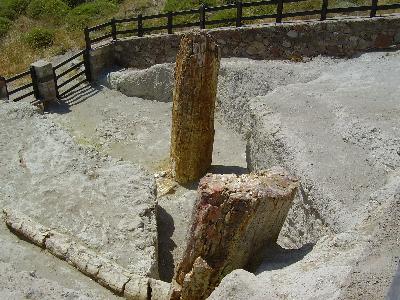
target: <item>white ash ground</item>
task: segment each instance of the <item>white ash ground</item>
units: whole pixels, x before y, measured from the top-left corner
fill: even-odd
[[[265,260],[254,274],[239,269],[227,276],[210,298],[215,299],[304,299],[319,298],[336,299],[382,299],[388,291],[400,256],[399,218],[400,178],[399,94],[400,52],[386,53],[371,53],[349,60],[317,58],[305,63],[278,61],[255,61],[235,58],[223,60],[219,79],[218,116],[214,165],[219,165],[216,169],[225,173],[246,171],[245,144],[247,139],[248,166],[257,169],[280,164],[302,179],[302,190],[290,212],[279,240],[280,245],[293,250],[287,250],[279,247],[265,252]],[[152,173],[157,173],[165,167],[169,151],[170,103],[153,101],[160,95],[166,101],[165,87],[150,88],[143,94],[146,80],[129,80],[129,96],[146,96],[147,99],[126,96],[113,90],[85,88],[66,99],[71,106],[57,107],[58,113],[44,115],[69,130],[75,142],[88,149],[140,164]],[[159,199],[160,274],[163,279],[170,279],[174,263],[182,253],[195,193],[195,186],[180,189]],[[172,75],[172,65],[153,66],[150,71],[140,71],[141,77],[158,83],[163,76],[157,75],[157,69]],[[17,258],[10,255],[5,263],[12,271],[29,272],[32,268],[32,263],[23,262],[16,266]],[[6,127],[11,135],[28,126],[23,121],[18,128],[16,124]],[[39,252],[34,254],[31,246],[19,241],[28,251],[23,255],[47,256]],[[3,143],[2,152],[10,153],[14,145]],[[1,238],[10,241],[16,240],[4,229]],[[62,280],[55,275],[51,279],[66,287]],[[58,268],[69,268],[62,263],[52,260]],[[122,72],[112,74],[119,84]],[[101,293],[101,287],[90,289],[95,293]],[[132,77],[138,71],[128,70]],[[14,245],[8,244],[8,254]],[[3,180],[11,180],[8,173]],[[70,276],[83,276],[76,272]],[[78,289],[73,284],[67,288]],[[32,283],[21,281],[28,286]],[[58,269],[50,274],[58,274]]]
[[[0,172],[0,207],[11,207],[28,215],[43,224],[71,236],[93,250],[137,274],[158,276],[155,184],[154,179],[143,169],[128,162],[120,162],[110,157],[103,156],[92,149],[84,148],[75,144],[69,134],[48,119],[36,112],[34,107],[26,103],[2,103],[0,111],[0,116],[3,125],[0,134],[1,167]],[[96,285],[87,278],[67,265],[55,259],[13,236],[2,222],[0,229],[0,260],[2,272],[0,272],[0,298],[8,299],[29,297],[33,299],[55,299],[76,297],[94,299],[106,299],[115,298],[112,294]]]

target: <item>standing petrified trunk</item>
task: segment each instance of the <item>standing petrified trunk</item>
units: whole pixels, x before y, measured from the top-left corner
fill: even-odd
[[[198,179],[205,174],[212,161],[212,156],[214,136],[214,113],[217,85],[217,80],[220,62],[220,56],[218,47],[210,36],[203,32],[186,34],[182,39],[177,57],[175,72],[175,86],[173,98],[171,145],[171,160],[173,173],[177,182],[184,184]]]
[[[170,298],[198,300],[207,298],[223,277],[234,269],[243,268],[258,259],[261,249],[268,244],[275,243],[297,190],[298,184],[297,179],[290,176],[281,169],[275,168],[270,170],[240,176],[232,175],[208,175],[201,179],[198,190],[199,194],[193,217],[191,230],[186,250],[182,259],[176,270],[174,287]]]

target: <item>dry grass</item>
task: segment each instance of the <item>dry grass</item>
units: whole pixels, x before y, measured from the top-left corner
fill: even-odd
[[[65,27],[55,28],[55,41],[52,46],[44,49],[33,49],[24,41],[24,35],[30,28],[45,26],[47,25],[23,16],[16,21],[12,29],[4,40],[0,43],[0,74],[3,76],[8,77],[27,70],[27,69],[31,63],[39,59],[48,58],[67,52],[68,50],[82,48],[84,44],[82,32],[67,30]]]
[[[54,56],[66,53],[71,50],[84,48],[84,39],[83,30],[70,28],[66,25],[54,25],[54,22],[46,22],[32,19],[25,16],[20,16],[14,23],[7,36],[0,41],[0,75],[6,78],[25,71],[29,68],[30,64],[40,59],[49,59]],[[126,17],[136,15],[141,12],[148,13],[155,13],[160,10],[164,1],[144,0],[126,0],[119,8],[118,12],[113,16],[118,17]],[[53,29],[55,32],[55,43],[50,47],[42,49],[35,49],[30,47],[24,39],[24,34],[34,27],[41,27]],[[103,20],[98,20],[94,23],[101,23]],[[14,84],[20,84],[24,82],[23,80]],[[111,16],[106,17],[107,21]]]
[[[12,28],[6,37],[0,41],[0,75],[8,77],[27,70],[30,64],[39,59],[48,59],[54,56],[66,53],[71,50],[84,48],[84,38],[82,30],[78,29],[72,29],[66,25],[49,25],[53,23],[35,20],[22,16],[14,23]],[[118,10],[113,16],[120,18],[135,16],[140,13],[147,14],[153,14],[163,10],[165,1],[155,0],[127,0],[120,5]],[[55,43],[50,47],[42,49],[34,49],[29,46],[24,39],[24,34],[34,27],[43,27],[55,30]],[[321,0],[311,0],[294,4],[285,4],[284,11],[297,11],[313,9],[319,9]],[[264,6],[262,7],[244,9],[244,15],[249,15],[271,13],[275,12],[275,6]],[[364,4],[369,4],[370,0],[351,0],[344,2],[341,0],[334,0],[329,7],[339,7]],[[235,11],[223,11],[213,16],[209,16],[210,19],[230,17],[235,15]],[[166,20],[149,20],[144,22],[145,27],[165,25]],[[183,16],[175,18],[174,23],[184,22],[197,20],[196,16]],[[398,0],[380,0],[380,4],[398,3]],[[311,16],[313,17],[293,18],[293,20],[300,19],[315,19],[319,16]],[[270,21],[265,19],[251,23],[264,23]],[[363,13],[354,13],[351,15],[363,15]],[[99,23],[103,20],[96,20],[95,23]],[[391,12],[378,12],[383,14]],[[103,18],[108,20],[111,16]],[[125,26],[133,26],[130,23]],[[400,10],[396,10],[392,12],[397,12]],[[368,15],[367,11],[364,15]]]

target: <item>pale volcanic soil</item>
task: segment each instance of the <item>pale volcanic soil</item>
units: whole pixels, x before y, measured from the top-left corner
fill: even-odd
[[[386,295],[398,300],[397,271],[400,254],[400,235],[398,231],[400,220],[400,52],[366,53],[351,59],[315,58],[306,62],[272,61],[256,61],[238,58],[222,59],[219,78],[216,129],[212,172],[239,173],[281,165],[300,178],[301,187],[287,218],[276,246],[265,250],[265,260],[254,270],[237,270],[226,276],[210,298],[215,299],[384,299]],[[196,184],[185,187],[161,185],[168,162],[171,116],[171,94],[173,83],[173,64],[163,64],[144,70],[123,70],[112,72],[96,87],[84,86],[42,115],[27,104],[0,103],[0,208],[13,206],[44,224],[70,234],[90,248],[135,272],[152,276],[158,272],[161,279],[171,281],[173,268],[184,250],[186,234],[196,193]],[[48,253],[16,237],[2,224],[0,228],[0,299],[110,299],[118,297]],[[156,181],[159,185],[156,198]]]

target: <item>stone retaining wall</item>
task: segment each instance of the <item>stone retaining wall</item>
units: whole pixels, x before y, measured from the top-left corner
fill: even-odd
[[[310,57],[320,55],[347,57],[370,50],[387,48],[400,44],[400,15],[391,15],[391,16],[371,18],[350,18],[322,21],[295,22],[278,24],[256,25],[237,28],[221,28],[208,30],[210,34],[214,36],[221,48],[222,57],[245,57],[253,59],[292,59],[299,60],[303,57]],[[96,57],[92,65],[95,76],[109,67],[111,63],[124,67],[145,68],[155,64],[170,62],[174,62],[176,57],[182,33],[173,34],[153,35],[140,38],[134,37],[119,40],[111,44],[100,47],[92,51],[92,56]]]

